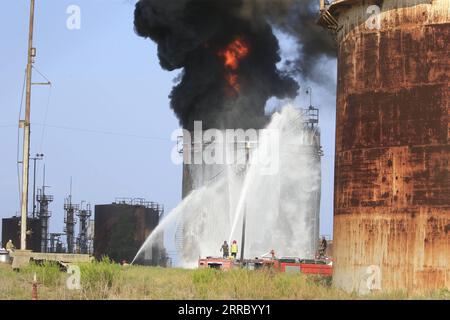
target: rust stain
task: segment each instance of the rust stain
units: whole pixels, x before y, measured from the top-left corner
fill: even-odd
[[[419,292],[450,287],[450,121],[450,15],[450,2],[445,0],[425,1],[393,1],[383,1],[381,30],[368,30],[365,26],[364,13],[367,5],[360,1],[340,1],[350,6],[335,7],[334,12],[342,28],[338,35],[339,47],[336,146],[334,244],[334,282],[347,290],[359,290],[364,283],[364,268],[371,265],[380,266],[382,274],[382,288]]]

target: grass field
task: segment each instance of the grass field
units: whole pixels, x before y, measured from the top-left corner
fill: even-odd
[[[69,274],[60,271],[58,266],[53,264],[37,265],[32,265],[20,271],[13,271],[9,265],[0,264],[0,299],[31,299],[32,281],[35,273],[39,283],[38,292],[39,299],[142,299],[218,299],[222,300],[245,299],[265,299],[269,300],[278,299],[450,299],[450,292],[446,290],[441,290],[424,297],[409,296],[401,292],[376,294],[360,297],[355,294],[349,294],[332,287],[327,279],[315,277],[309,277],[299,274],[291,274],[277,273],[273,271],[258,271],[236,270],[225,272],[209,269],[195,270],[175,269],[166,269],[153,267],[127,266],[123,267],[106,261],[90,264],[80,265],[81,275],[81,290],[69,290],[66,284]]]

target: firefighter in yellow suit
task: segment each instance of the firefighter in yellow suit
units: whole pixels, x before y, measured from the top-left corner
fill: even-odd
[[[237,242],[238,241],[234,240],[231,246],[231,257],[232,255],[233,259],[236,259],[237,258],[238,248]]]

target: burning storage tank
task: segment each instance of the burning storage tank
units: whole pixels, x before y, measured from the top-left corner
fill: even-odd
[[[269,194],[262,199],[254,198],[250,195],[244,195],[245,184],[248,158],[261,147],[261,137],[239,136],[236,131],[232,130],[235,135],[230,142],[228,138],[212,140],[207,131],[185,134],[183,138],[183,199],[192,192],[206,187],[212,190],[210,196],[205,193],[203,198],[185,210],[193,212],[181,217],[177,223],[176,238],[177,249],[181,256],[182,265],[195,265],[199,256],[212,255],[217,254],[219,245],[230,236],[230,229],[235,221],[241,196],[247,198],[245,208],[247,215],[245,249],[245,257],[259,256],[273,249],[280,255],[300,256],[304,258],[315,258],[319,237],[320,191],[320,171],[322,150],[320,145],[319,110],[311,106],[305,109],[297,109],[295,113],[296,117],[290,118],[288,131],[293,137],[285,139],[284,135],[280,135],[279,166],[277,172],[269,173],[267,178],[258,179],[254,182],[250,181],[254,189],[261,189],[260,198],[267,189]],[[224,163],[208,163],[206,158],[215,153],[221,153],[225,161],[231,153],[235,161]],[[241,216],[233,237],[241,245],[243,220]],[[265,230],[263,224],[266,219],[272,219]],[[302,170],[303,179],[296,174]],[[222,133],[225,138],[227,134],[223,129]],[[265,234],[269,229],[271,234]]]
[[[182,129],[192,132],[196,121],[202,121],[204,130],[215,128],[219,130],[236,129],[264,128],[268,123],[265,113],[267,102],[271,99],[285,100],[297,98],[300,87],[296,79],[317,79],[313,66],[320,62],[321,57],[333,55],[333,44],[314,22],[316,18],[315,0],[290,1],[282,0],[265,1],[253,0],[210,1],[198,0],[171,1],[169,5],[166,0],[140,0],[136,3],[134,26],[137,34],[156,42],[159,61],[162,68],[169,71],[180,70],[170,95],[170,107],[175,113]],[[253,242],[247,253],[260,255],[270,250],[273,242],[282,250],[313,257],[318,236],[318,218],[320,187],[320,161],[316,160],[320,144],[305,142],[318,135],[317,128],[310,129],[310,133],[291,124],[291,128],[297,131],[299,139],[292,141],[299,148],[290,148],[284,144],[287,154],[281,174],[266,178],[260,185],[266,192],[263,202],[256,198],[243,204],[244,194],[239,192],[241,186],[245,191],[246,169],[242,165],[230,166],[191,164],[184,168],[183,191],[189,200],[181,202],[183,217],[178,225],[177,240],[183,256],[189,252],[189,260],[195,263],[199,254],[215,254],[219,243],[229,236],[226,230],[229,225],[232,236],[240,216],[242,221],[246,211],[259,213],[253,217],[260,220],[247,223],[248,229],[257,228],[264,221],[266,229],[259,230],[262,243]],[[280,31],[293,37],[298,45],[298,57],[282,58],[280,44],[276,35]],[[202,153],[206,142],[201,137],[198,141],[186,142],[184,155]],[[252,141],[247,144],[241,140],[235,144],[225,145],[223,149],[227,150],[231,148],[256,150],[261,141]],[[205,193],[210,201],[194,201],[193,194]],[[285,119],[293,112],[282,112],[278,116]],[[315,216],[314,221],[301,221],[306,216]],[[221,144],[216,141],[205,148]],[[193,212],[191,217],[186,217],[187,211]],[[253,211],[245,208],[253,204]],[[300,239],[309,239],[310,245]],[[308,236],[313,229],[315,236]],[[201,188],[207,184],[211,188]]]
[[[367,291],[371,289],[421,291],[450,287],[450,179],[449,172],[450,146],[449,104],[450,100],[450,0],[405,0],[373,1],[341,0],[321,9],[320,24],[336,31],[339,49],[338,62],[338,75],[334,223],[334,283],[347,290]]]
[[[117,199],[114,203],[106,205],[95,205],[94,240],[94,256],[98,259],[107,256],[116,262],[127,261],[128,263],[132,261],[139,249],[151,232],[155,229],[164,210],[162,205],[142,199]],[[136,260],[136,264],[153,265],[164,265],[165,257],[163,242],[163,237],[162,235],[150,250],[146,250],[143,256]]]

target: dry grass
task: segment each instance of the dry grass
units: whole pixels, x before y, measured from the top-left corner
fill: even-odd
[[[66,286],[68,274],[59,271],[57,266],[49,264],[41,266],[33,265],[19,272],[12,271],[9,265],[0,265],[0,299],[31,299],[31,282],[35,272],[40,283],[39,288],[39,299],[178,299],[190,300],[195,299],[268,299],[397,299],[450,299],[450,291],[442,290],[423,297],[409,296],[402,292],[376,294],[360,297],[354,294],[349,294],[332,287],[329,283],[322,278],[312,277],[296,274],[291,275],[267,271],[258,271],[236,270],[225,272],[208,269],[199,270],[169,269],[134,266],[121,267],[108,261],[93,264],[81,265],[82,283],[82,290],[69,290]]]

